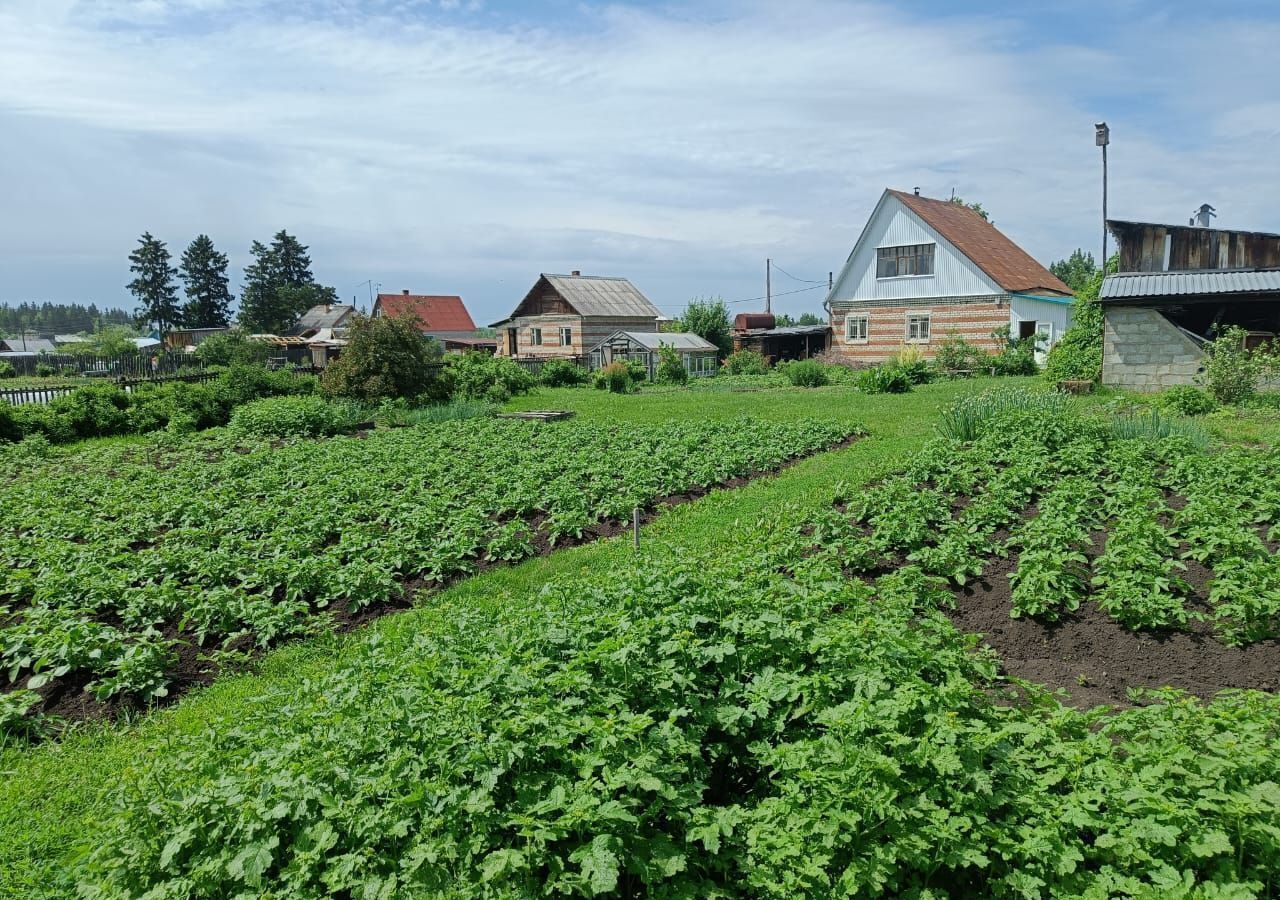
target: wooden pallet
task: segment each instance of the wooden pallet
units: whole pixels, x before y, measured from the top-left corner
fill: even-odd
[[[557,421],[572,418],[577,414],[573,411],[555,410],[534,410],[531,411],[500,413],[497,418],[548,421]]]

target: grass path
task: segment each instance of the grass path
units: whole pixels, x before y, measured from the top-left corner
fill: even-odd
[[[386,617],[348,636],[327,634],[271,652],[250,673],[228,677],[193,693],[174,706],[130,723],[89,727],[57,743],[0,751],[0,898],[65,896],[65,883],[59,880],[80,847],[94,839],[95,823],[110,814],[112,796],[130,783],[136,762],[165,751],[170,743],[235,720],[239,709],[288,703],[293,686],[324,678],[354,645],[378,633],[390,639],[427,627],[429,618],[420,608]],[[760,520],[796,516],[830,501],[837,482],[855,485],[872,481],[895,469],[933,430],[940,412],[957,398],[993,386],[989,379],[926,385],[907,395],[863,396],[846,387],[739,392],[685,391],[619,397],[591,390],[547,390],[512,403],[511,408],[568,408],[589,420],[654,421],[691,417],[726,419],[746,413],[782,421],[812,417],[858,422],[868,428],[870,436],[845,449],[813,456],[781,472],[733,491],[715,491],[698,501],[668,510],[642,531],[643,544],[701,552],[732,544],[738,534]],[[627,537],[585,545],[478,575],[423,601],[435,608],[466,605],[499,606],[535,595],[543,584],[560,576],[604,571],[635,554]],[[1001,385],[1028,384],[1033,380],[1001,379]]]

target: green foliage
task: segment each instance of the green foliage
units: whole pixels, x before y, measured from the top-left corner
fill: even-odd
[[[1182,437],[1195,446],[1202,449],[1208,447],[1211,442],[1209,435],[1196,423],[1162,416],[1159,408],[1154,408],[1145,413],[1121,414],[1111,417],[1110,428],[1113,436],[1119,440],[1142,440],[1151,441],[1173,436]]]
[[[715,345],[718,349],[720,357],[725,357],[732,352],[733,346],[731,325],[727,307],[722,299],[707,299],[705,300],[691,300],[680,318],[672,324],[672,330],[693,333]]]
[[[953,194],[949,200],[953,204],[970,209],[985,221],[989,221],[989,214],[982,206],[980,202],[966,202],[960,197]]]
[[[128,429],[129,421],[128,412],[130,401],[129,394],[117,387],[109,385],[90,385],[56,398],[48,404],[48,412],[51,417],[64,420],[77,438],[99,437],[125,433]]]
[[[16,370],[12,364],[6,360],[0,360],[0,379],[7,379],[16,377]]]
[[[184,285],[187,300],[181,311],[181,321],[186,328],[200,328],[223,327],[229,324],[231,319],[230,308],[233,298],[228,289],[228,259],[225,253],[218,252],[209,236],[201,234],[192,241],[181,257],[179,272]]]
[[[194,352],[196,359],[207,366],[264,365],[271,354],[271,346],[262,341],[251,340],[247,332],[238,327],[225,332],[209,335],[196,346]]]
[[[884,365],[899,371],[914,385],[928,383],[935,377],[936,371],[928,362],[921,351],[913,345],[903,344]]]
[[[789,362],[786,366],[779,367],[783,374],[793,386],[802,387],[820,387],[828,384],[829,380],[825,366],[817,360],[809,359]]]
[[[126,287],[139,303],[134,315],[139,323],[147,323],[162,331],[169,329],[180,322],[181,316],[174,279],[178,270],[171,265],[171,256],[164,242],[155,238],[148,232],[144,232],[139,241],[139,246],[129,255],[130,269],[136,276]]]
[[[1023,338],[1012,338],[1010,326],[1004,325],[992,332],[992,337],[1003,343],[1003,350],[989,358],[996,375],[1005,376],[1018,376],[1035,375],[1040,371],[1035,359],[1035,351],[1041,339],[1035,335]]]
[[[770,368],[768,359],[758,351],[744,349],[730,353],[723,361],[721,368],[723,374],[736,376],[745,375],[764,375],[768,373]]]
[[[537,379],[540,384],[549,387],[561,387],[585,385],[590,379],[590,374],[587,370],[576,364],[567,360],[559,359],[553,359],[544,363],[538,374]]]
[[[318,396],[279,396],[256,400],[235,408],[231,416],[230,425],[234,431],[257,437],[316,437],[335,434],[347,429],[354,423],[350,421],[350,411],[339,407]]]
[[[1062,281],[1076,294],[1082,293],[1099,272],[1094,256],[1090,253],[1078,248],[1066,259],[1052,262],[1049,267],[1050,272],[1056,276]]]
[[[956,332],[951,331],[938,343],[933,362],[936,369],[943,372],[962,370],[978,370],[987,368],[990,364],[988,352],[971,344]]]
[[[403,399],[383,401],[375,413],[374,419],[377,424],[389,427],[408,427],[424,424],[431,424],[492,416],[497,408],[490,402],[481,400],[455,399],[448,402],[413,408]]]
[[[251,333],[285,333],[295,324],[300,316],[313,306],[337,302],[336,291],[315,283],[307,247],[282,229],[274,237],[270,246],[254,241],[251,247],[252,263],[246,267],[240,313],[241,324]]]
[[[962,442],[969,442],[1007,425],[1016,418],[1028,419],[1033,418],[1061,421],[1067,416],[1065,398],[1058,394],[1003,389],[989,391],[961,400],[943,413],[938,428],[940,435],[947,439]]]
[[[527,393],[535,387],[536,381],[528,371],[512,360],[483,353],[451,354],[447,359],[442,378],[445,394],[464,399],[479,400],[502,403],[514,396]]]
[[[911,391],[912,383],[908,373],[897,367],[888,364],[858,370],[856,376],[856,385],[861,392],[868,394],[895,393],[905,393]]]
[[[634,389],[634,383],[631,370],[625,363],[618,361],[603,367],[594,374],[593,383],[597,389],[606,389],[612,393],[627,393]]]
[[[442,400],[449,393],[441,381],[437,365],[443,356],[438,343],[424,338],[416,323],[402,318],[383,316],[372,318],[356,314],[350,319],[346,336],[347,343],[338,359],[329,364],[321,379],[322,390],[329,396],[346,398],[375,404],[385,399],[400,397],[408,398],[429,397]]]
[[[1050,350],[1046,360],[1044,375],[1052,383],[1069,380],[1098,382],[1101,377],[1104,316],[1098,297],[1104,274],[1097,270],[1077,292],[1072,305],[1072,324]]]
[[[23,427],[16,414],[17,409],[7,402],[0,400],[0,443],[20,441],[24,435]]]
[[[87,305],[43,302],[39,303],[24,302],[13,306],[6,303],[0,305],[0,336],[12,336],[24,333],[55,334],[73,334],[94,332],[107,325],[133,326],[134,322],[132,315],[121,309],[99,309],[93,302]]]
[[[1205,347],[1205,370],[1201,379],[1208,391],[1217,402],[1226,405],[1233,405],[1245,402],[1255,393],[1260,379],[1277,370],[1277,360],[1268,348],[1245,349],[1246,330],[1237,326],[1230,326],[1221,332],[1215,339]]]
[[[35,373],[37,377],[46,378],[53,377],[58,374],[55,366],[49,363],[43,362],[38,362],[35,368]]]
[[[665,345],[659,345],[659,363],[656,373],[656,381],[665,384],[684,384],[688,382],[689,374],[685,366],[681,355],[675,348]]]
[[[1217,408],[1217,403],[1208,392],[1193,386],[1184,385],[1171,388],[1159,394],[1155,399],[1158,406],[1168,412],[1180,415],[1191,416],[1204,415]]]

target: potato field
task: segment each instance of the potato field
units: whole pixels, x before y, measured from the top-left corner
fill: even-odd
[[[81,697],[151,700],[168,694],[176,665],[196,670],[249,648],[265,646],[328,624],[317,612],[348,614],[399,599],[407,582],[438,584],[487,564],[515,561],[550,547],[582,539],[603,523],[631,518],[633,508],[766,470],[845,439],[851,428],[815,422],[780,425],[741,418],[730,423],[614,426],[474,420],[275,446],[227,433],[42,456],[16,446],[0,460],[0,680],[9,717],[65,699],[74,711]]]

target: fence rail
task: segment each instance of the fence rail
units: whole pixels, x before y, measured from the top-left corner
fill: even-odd
[[[0,401],[14,406],[29,404],[46,404],[60,397],[69,395],[86,386],[82,384],[70,386],[18,388],[12,389],[0,389]],[[171,382],[180,382],[193,383],[210,381],[218,377],[217,372],[198,372],[154,377],[103,379],[97,383],[114,386],[128,392],[141,385]]]
[[[545,365],[549,362],[556,360],[561,360],[569,362],[584,368],[588,368],[588,357],[584,355],[575,356],[553,356],[534,358],[508,358],[522,367],[532,375],[538,376]]]

